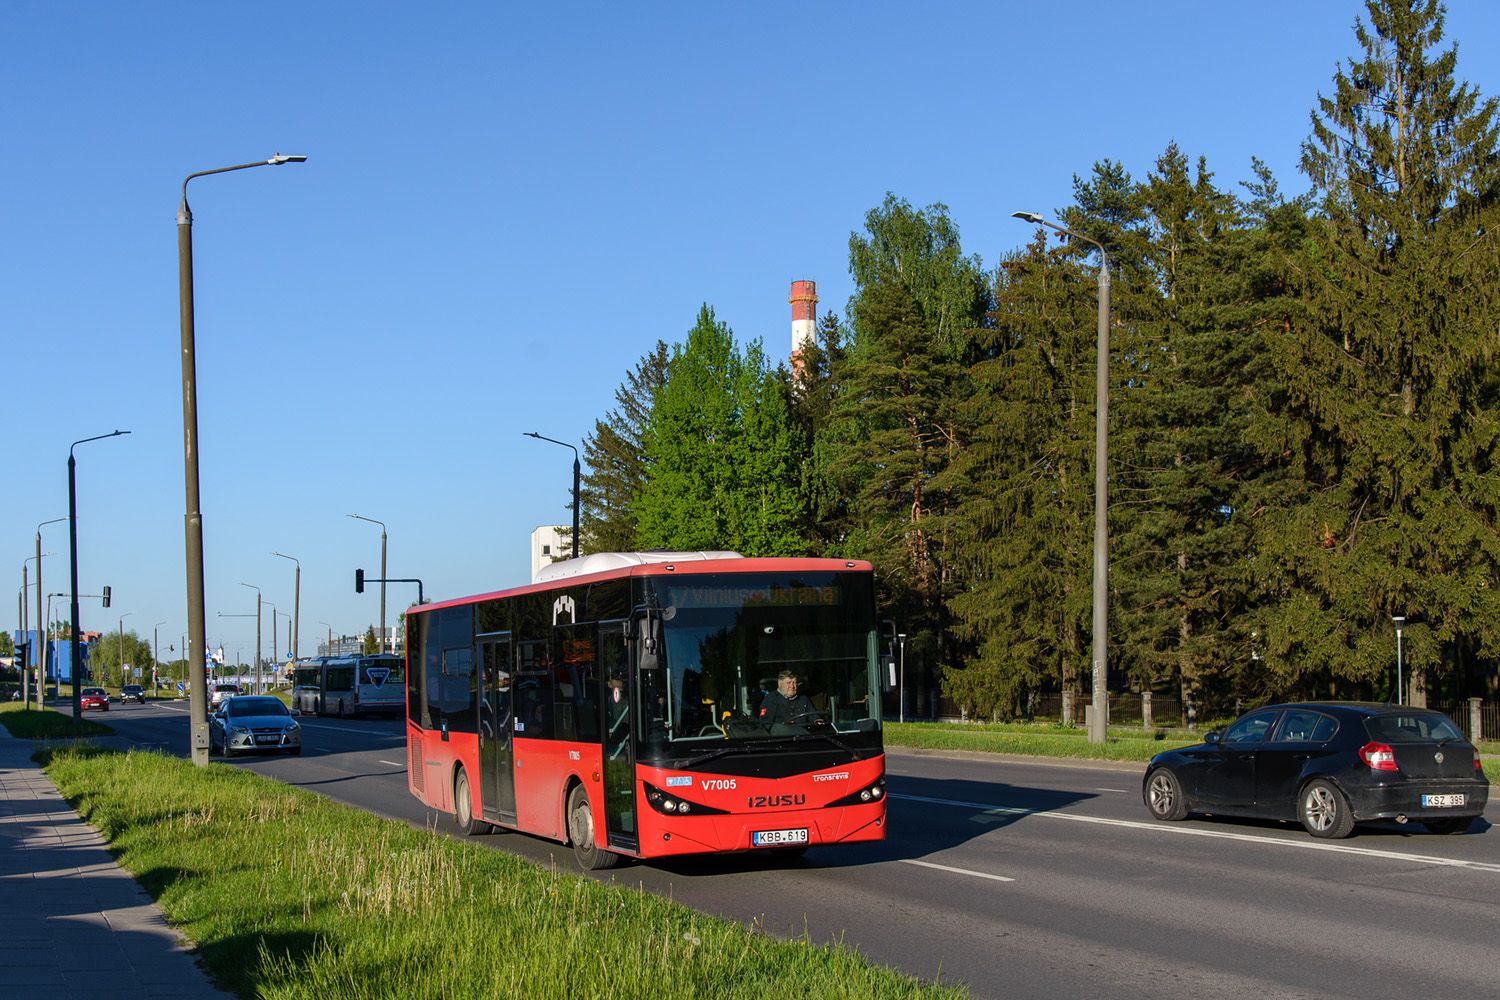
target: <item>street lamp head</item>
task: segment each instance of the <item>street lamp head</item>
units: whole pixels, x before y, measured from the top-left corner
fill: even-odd
[[[1043,224],[1044,220],[1040,214],[1032,212],[1017,211],[1012,213],[1012,216],[1023,220],[1033,224]]]
[[[280,165],[289,162],[305,162],[307,159],[307,155],[283,154],[276,153],[266,162],[271,165]]]
[[[117,429],[109,434],[101,435],[75,441],[70,447],[69,460],[73,461],[73,450],[77,444],[100,440],[117,436],[129,435],[132,431],[123,431]],[[71,520],[73,516],[71,512],[67,519]]]

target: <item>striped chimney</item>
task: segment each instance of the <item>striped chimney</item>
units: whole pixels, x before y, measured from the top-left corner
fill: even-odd
[[[816,282],[807,280],[791,282],[789,303],[792,307],[792,338],[791,365],[794,373],[800,375],[802,371],[801,356],[803,350],[815,341],[816,307],[818,300],[816,293]]]

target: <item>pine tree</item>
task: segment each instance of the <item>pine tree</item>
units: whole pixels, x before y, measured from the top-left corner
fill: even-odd
[[[783,388],[768,370],[760,342],[752,341],[741,354],[731,330],[705,304],[685,344],[674,345],[663,385],[656,392],[643,437],[647,465],[645,485],[632,498],[637,518],[636,542],[642,548],[733,549],[752,556],[799,555],[806,549],[798,533],[803,511],[797,489],[801,452]]]
[[[1405,651],[1418,676],[1407,697],[1424,698],[1422,672],[1451,661],[1463,673],[1478,649],[1500,642],[1495,584],[1500,566],[1500,507],[1493,484],[1500,462],[1493,336],[1500,323],[1500,258],[1495,243],[1497,199],[1496,102],[1455,79],[1456,49],[1429,56],[1442,39],[1443,10],[1435,1],[1371,0],[1355,34],[1365,53],[1335,75],[1333,96],[1321,97],[1301,163],[1321,199],[1322,217],[1288,267],[1307,306],[1268,345],[1286,396],[1265,407],[1258,433],[1287,443],[1287,485],[1262,517],[1256,556],[1270,586],[1283,596],[1266,615],[1266,667],[1283,690],[1326,689],[1385,696],[1396,674],[1392,614],[1408,617]]]
[[[961,636],[972,651],[963,669],[944,673],[944,690],[970,711],[982,715],[1016,710],[1025,692],[1049,681],[1073,690],[1087,656],[1091,615],[1093,381],[1097,310],[1093,276],[1061,263],[1040,234],[1034,243],[1002,261],[997,273],[993,328],[980,336],[988,355],[974,370],[975,389],[965,408],[973,433],[959,469],[972,485],[954,539],[966,586],[949,601]]]
[[[843,361],[831,370],[839,390],[838,402],[817,445],[819,472],[830,491],[849,498],[838,529],[840,554],[872,559],[883,582],[881,614],[901,620],[908,635],[908,676],[914,676],[918,711],[931,711],[934,682],[945,665],[962,661],[950,627],[947,600],[962,584],[953,572],[950,527],[959,512],[963,483],[953,468],[966,443],[960,403],[969,393],[968,367],[976,357],[973,331],[986,323],[990,295],[979,258],[963,256],[957,228],[940,203],[918,211],[890,194],[882,206],[867,213],[864,232],[850,234],[850,269],[858,287],[848,309],[854,334]]]
[[[1112,638],[1119,643],[1122,664],[1142,690],[1163,680],[1180,686],[1185,696],[1243,688],[1243,669],[1254,661],[1255,610],[1262,595],[1248,569],[1263,458],[1246,443],[1250,398],[1275,389],[1266,361],[1261,330],[1288,311],[1285,286],[1277,276],[1272,232],[1262,213],[1281,209],[1274,179],[1258,165],[1257,205],[1249,207],[1216,187],[1202,157],[1194,168],[1172,143],[1138,193],[1149,236],[1137,282],[1145,293],[1133,299],[1137,348],[1130,358],[1114,436],[1124,494],[1112,520],[1112,577],[1118,605]],[[1295,207],[1284,221],[1300,219]]]
[[[841,555],[849,534],[849,497],[838,486],[829,467],[830,457],[837,453],[827,438],[841,390],[836,373],[841,372],[846,359],[848,332],[837,315],[829,310],[819,320],[813,342],[803,349],[798,372],[784,379],[792,417],[799,434],[799,447],[805,456],[800,475],[801,493],[804,499],[803,523],[800,533],[813,553],[821,555]]]
[[[645,488],[647,477],[644,437],[655,395],[665,381],[669,354],[666,342],[658,340],[653,350],[642,358],[614,393],[618,406],[603,419],[596,421],[594,432],[584,440],[580,530],[584,539],[580,548],[583,553],[630,550],[635,541],[638,526],[632,498]]]

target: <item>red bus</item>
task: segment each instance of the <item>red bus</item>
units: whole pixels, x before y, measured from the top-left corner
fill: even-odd
[[[886,799],[880,706],[881,660],[870,563],[827,559],[753,559],[730,553],[602,553],[551,565],[530,586],[416,607],[408,612],[407,726],[409,790],[425,804],[451,814],[465,835],[500,826],[572,844],[582,868],[607,869],[624,857],[646,858],[767,848],[796,854],[816,845],[883,839]]]

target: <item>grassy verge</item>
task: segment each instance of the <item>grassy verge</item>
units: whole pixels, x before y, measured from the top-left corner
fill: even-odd
[[[1199,738],[1160,732],[1110,730],[1105,744],[1090,744],[1080,728],[1045,725],[997,724],[886,723],[883,737],[887,745],[929,749],[963,750],[1051,757],[1137,762],[1144,763],[1160,751],[1198,742]]]
[[[109,726],[83,717],[75,728],[72,716],[50,709],[26,709],[19,703],[0,704],[0,722],[13,737],[34,740],[53,740],[81,736],[93,736],[110,734],[115,731]]]
[[[195,941],[213,973],[232,991],[268,1000],[439,997],[450,1000],[473,997],[805,998],[810,997],[961,998],[962,990],[923,984],[870,965],[847,948],[783,940],[690,910],[655,896],[535,867],[517,857],[382,819],[239,769],[214,764],[204,769],[166,755],[75,746],[49,751],[43,764],[64,795],[103,834],[122,865],[139,879],[181,931]]]
[[[1182,730],[1148,731],[1110,728],[1104,744],[1090,744],[1081,728],[1052,725],[993,724],[885,723],[884,740],[887,745],[927,749],[961,750],[1062,758],[1087,759],[1145,763],[1158,752],[1200,742],[1202,734],[1194,735]],[[1492,784],[1500,784],[1500,759],[1481,760],[1482,769]],[[1482,741],[1477,745],[1482,754],[1500,753],[1500,743]]]

